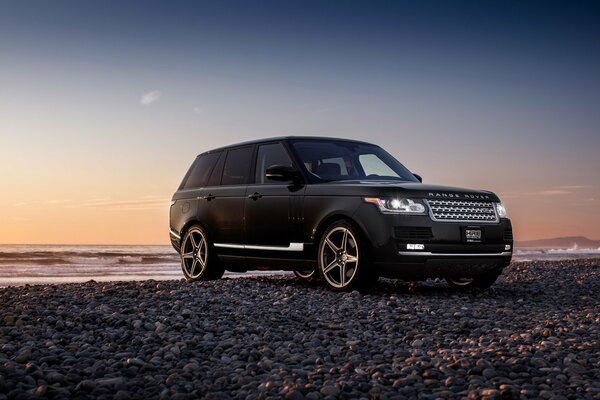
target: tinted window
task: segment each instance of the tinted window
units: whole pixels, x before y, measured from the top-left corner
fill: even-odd
[[[219,159],[216,165],[213,169],[213,171],[208,181],[207,186],[216,186],[220,185],[221,178],[225,159],[225,152],[221,152]]]
[[[243,148],[229,150],[227,156],[224,167],[221,185],[235,185],[244,184],[248,182],[253,147],[245,147]]]
[[[274,144],[259,145],[257,157],[255,183],[261,184],[270,183],[274,183],[278,182],[265,177],[266,169],[274,165],[292,166],[292,161],[282,143],[276,143]]]
[[[183,189],[191,189],[205,186],[209,176],[221,153],[220,152],[202,155],[197,157],[187,174],[180,188]]]

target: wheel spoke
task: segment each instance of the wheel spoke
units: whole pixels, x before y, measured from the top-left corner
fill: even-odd
[[[185,259],[190,259],[194,257],[193,252],[187,252],[189,253],[185,253],[181,256]]]
[[[342,241],[341,248],[344,252],[347,250],[348,236],[348,231],[346,228],[343,232],[343,236]]]
[[[202,268],[204,268],[206,263],[202,256],[201,256],[199,252],[197,259],[197,260],[200,264]]]
[[[327,274],[328,273],[336,267],[339,267],[337,260],[335,260],[328,264],[327,267],[322,271]]]
[[[193,233],[191,234],[190,235],[190,240],[193,247],[195,250],[198,246],[198,242],[197,244],[195,237],[194,239],[194,233]]]
[[[190,274],[193,278],[195,276],[195,272],[198,261],[196,257],[193,261],[192,265],[190,269]]]
[[[346,263],[354,263],[358,262],[358,257],[356,256],[351,255],[347,255]]]
[[[342,262],[340,265],[340,285],[343,286],[345,285],[346,277],[346,264]]]
[[[331,241],[330,237],[327,237],[325,241],[330,248],[332,250],[337,253],[340,249]]]

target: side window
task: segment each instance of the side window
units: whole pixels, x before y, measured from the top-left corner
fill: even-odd
[[[229,150],[226,158],[221,181],[221,185],[235,185],[244,184],[248,182],[250,168],[251,166],[251,160],[253,151],[253,147],[244,147],[236,149]]]
[[[191,189],[205,186],[212,171],[221,153],[222,152],[216,152],[202,155],[196,158],[180,187],[180,189]]]
[[[220,156],[218,161],[216,165],[213,169],[212,173],[207,183],[207,186],[219,186],[220,184],[223,168],[225,160],[225,156],[226,152],[222,151],[224,152],[220,152]]]
[[[255,183],[259,184],[278,183],[282,183],[266,178],[266,169],[274,165],[293,166],[292,161],[282,143],[270,144],[260,145],[258,149],[255,179]]]

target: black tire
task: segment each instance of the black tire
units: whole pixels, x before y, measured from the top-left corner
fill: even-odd
[[[220,279],[223,275],[225,271],[216,256],[212,244],[203,228],[195,224],[189,228],[183,238],[180,253],[182,271],[186,280],[190,281],[209,280]]]
[[[309,282],[315,280],[318,274],[315,270],[294,270],[293,272],[296,277],[301,280]]]
[[[462,290],[466,290],[479,289],[479,290],[486,289],[490,287],[496,282],[497,278],[501,275],[501,271],[495,271],[486,274],[468,278],[446,278],[447,283],[454,288]]]
[[[350,291],[355,290],[366,291],[372,287],[378,278],[373,271],[369,271],[369,262],[368,247],[359,230],[349,221],[341,220],[330,225],[324,232],[321,238],[317,256],[318,260],[318,270],[320,278],[328,288],[334,291]]]

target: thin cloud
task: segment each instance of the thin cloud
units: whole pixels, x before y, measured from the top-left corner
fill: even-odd
[[[535,194],[547,196],[562,195],[573,193],[571,191],[554,189],[555,190],[546,190],[534,193]]]
[[[570,186],[562,186],[559,188],[569,190],[574,190],[592,188],[592,186],[590,185],[572,185]]]
[[[115,210],[142,210],[163,209],[168,207],[169,203],[169,198],[166,196],[146,196],[137,199],[127,200],[93,200],[82,203],[82,206],[86,207],[103,208]]]
[[[14,206],[16,207],[20,207],[32,205],[57,205],[69,203],[72,200],[58,199],[53,199],[49,200],[39,200],[23,202],[15,203]]]
[[[148,106],[154,103],[160,99],[162,95],[161,91],[156,90],[155,91],[151,91],[142,95],[140,102],[143,105]]]

